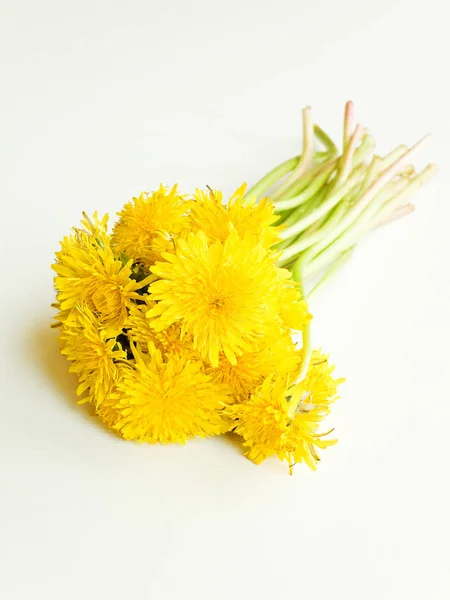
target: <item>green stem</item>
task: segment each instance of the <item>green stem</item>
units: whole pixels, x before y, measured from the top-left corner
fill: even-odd
[[[292,184],[281,194],[273,194],[270,198],[277,208],[282,201],[290,199],[296,196],[301,192],[307,189],[315,180],[318,175],[323,172],[324,168],[330,167],[336,165],[336,159],[316,165]]]
[[[313,183],[318,175],[323,172],[323,169],[328,167],[335,169],[338,163],[338,159],[335,158],[328,161],[324,164],[317,165],[295,182],[280,196],[274,200],[274,195],[269,198],[276,203],[277,212],[283,212],[278,208],[280,203],[290,199],[298,195],[300,192],[307,191],[309,185]],[[375,144],[373,138],[367,134],[363,139],[360,146],[355,151],[352,163],[353,168],[358,167],[367,157],[373,149]]]
[[[355,151],[353,156],[352,165],[353,168],[357,166],[363,162],[368,157],[375,147],[375,141],[373,137],[369,135],[365,135],[362,140],[361,143]]]
[[[419,174],[404,188],[399,193],[392,195],[390,199],[380,205],[374,202],[370,209],[363,214],[361,219],[358,219],[314,259],[306,265],[304,260],[301,266],[302,271],[306,277],[311,277],[334,260],[344,251],[358,241],[379,222],[394,212],[405,203],[409,196],[417,190],[435,174],[436,170],[436,165],[429,165],[423,172]],[[384,194],[380,194],[380,198],[383,198]],[[298,260],[302,261],[302,257]]]
[[[286,189],[312,167],[314,152],[314,129],[313,125],[311,107],[308,106],[304,108],[302,112],[303,124],[303,147],[301,156],[295,168],[285,181],[273,195],[273,200],[282,196]]]
[[[359,216],[364,213],[362,220],[364,221],[370,216],[374,206],[380,205],[387,197],[383,194],[379,194],[383,189],[399,172],[412,152],[425,142],[426,138],[422,138],[415,146],[405,152],[393,162],[387,161],[388,166],[381,173],[378,178],[374,180],[364,192],[357,202],[353,205],[329,235],[330,236],[321,239],[316,246],[312,247],[307,257],[302,257],[305,266],[307,261],[316,263],[311,254],[320,255],[319,265],[325,266],[325,256],[336,256],[330,250],[324,250],[336,240],[336,247],[341,249],[336,253],[339,254],[347,248],[342,247],[343,241],[348,239],[348,234],[343,238],[344,232],[351,227],[357,221]],[[379,162],[372,161],[369,171],[373,169],[377,173]],[[376,197],[376,202],[368,209],[369,205]],[[390,159],[396,158],[391,152]],[[354,243],[352,242],[345,247],[348,247]],[[321,254],[322,249],[325,251]],[[315,270],[317,273],[317,266]]]
[[[311,358],[312,354],[312,348],[311,325],[309,321],[308,324],[303,327],[302,332],[302,338],[303,354],[301,368],[298,377],[298,381],[302,381],[305,377],[308,371]]]
[[[342,182],[346,180],[352,169],[352,161],[358,145],[363,135],[363,130],[361,126],[357,125],[353,134],[350,138],[345,146],[341,159],[338,174],[335,181],[335,187],[339,186]]]
[[[284,266],[303,251],[317,243],[322,239],[331,234],[345,213],[348,208],[349,198],[346,198],[337,205],[324,224],[320,228],[315,231],[308,231],[302,234],[297,240],[292,242],[288,247],[284,249],[282,256],[278,262],[279,266]]]
[[[311,211],[319,206],[324,199],[326,195],[327,189],[325,185],[323,188],[318,191],[316,195],[309,200],[309,201],[290,211],[290,213],[283,223],[285,227],[292,225],[305,215]]]
[[[312,355],[311,325],[309,321],[308,324],[303,327],[302,332],[302,340],[303,352],[302,361],[299,374],[296,381],[299,383],[304,380],[308,372]],[[289,406],[287,414],[289,419],[293,419],[296,413],[301,398],[295,400],[293,397]]]
[[[311,325],[309,320],[308,322],[302,329],[303,358],[300,371],[297,380],[300,381],[304,379],[308,371],[310,361],[312,354]],[[302,295],[305,299],[303,280],[302,266],[294,267],[292,275],[294,280],[300,285]]]
[[[354,106],[352,101],[348,101],[345,106],[344,119],[344,124],[343,145],[344,149],[345,149],[349,141],[352,134],[353,129],[354,117]]]
[[[310,213],[318,207],[326,196],[327,189],[325,185],[316,195],[307,202],[301,205],[295,209],[290,211],[291,214],[285,215],[283,222],[281,223],[285,228],[295,223],[305,215]],[[299,240],[301,233],[299,236],[278,242],[275,246],[275,250],[284,250],[289,248]],[[282,263],[286,264],[287,260]],[[284,252],[282,257],[284,259]]]
[[[363,174],[363,169],[361,166],[356,168],[346,182],[328,196],[323,203],[310,213],[292,225],[288,227],[281,232],[282,239],[288,239],[298,234],[304,230],[335,207],[350,191],[353,187],[361,181]]]
[[[437,171],[437,166],[434,164],[429,164],[423,171],[412,178],[408,185],[402,189],[399,193],[384,202],[375,215],[374,221],[378,223],[393,214],[403,206],[408,198],[434,176]]]
[[[302,327],[302,348],[303,352],[302,361],[299,374],[297,378],[297,382],[301,382],[307,375],[312,355],[311,321],[308,321],[308,323]],[[301,268],[297,269],[294,268],[293,275],[294,280],[299,283],[304,298],[303,280]],[[295,402],[293,399],[288,409],[288,417],[292,420],[294,417],[297,410],[300,399]]]
[[[426,137],[410,149],[400,145],[384,157],[375,156],[367,161],[375,146],[373,138],[359,125],[355,125],[353,104],[348,102],[345,111],[342,156],[338,156],[338,149],[330,137],[317,125],[313,125],[310,106],[303,110],[303,154],[290,159],[279,165],[266,175],[245,194],[244,198],[263,196],[274,185],[270,199],[275,205],[275,211],[279,218],[281,241],[273,247],[279,254],[278,266],[287,266],[292,272],[294,279],[301,283],[307,278],[326,270],[310,292],[308,298],[314,295],[341,267],[349,258],[355,245],[367,232],[381,224],[399,218],[413,210],[413,204],[405,204],[412,193],[434,174],[436,168],[431,164],[420,174],[414,177],[414,167],[406,163],[411,153],[424,142]],[[309,324],[302,332],[305,356],[301,367],[300,380],[306,375],[311,355],[311,335]],[[319,142],[324,150],[314,152],[314,138]]]
[[[259,197],[274,184],[295,168],[299,161],[300,157],[296,156],[285,161],[270,171],[251,188],[245,193],[244,198],[247,199],[251,197]]]
[[[334,154],[338,154],[338,149],[334,142],[322,128],[316,124],[314,126],[314,133],[316,137],[326,148],[329,153]]]
[[[317,174],[314,180],[312,180],[311,184],[298,195],[288,199],[276,201],[275,204],[277,212],[295,208],[306,202],[316,194],[319,190],[327,181],[329,177],[336,167],[332,164],[322,168]]]
[[[307,294],[308,301],[320,291],[324,285],[324,284],[329,282],[334,276],[342,267],[350,259],[353,252],[353,246],[341,254],[332,265]]]

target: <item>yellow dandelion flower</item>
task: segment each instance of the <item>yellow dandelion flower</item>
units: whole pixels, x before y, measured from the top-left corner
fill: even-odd
[[[116,435],[120,435],[120,432],[117,431],[115,427],[122,417],[117,407],[115,398],[114,400],[111,393],[109,394],[102,403],[95,407],[95,412],[106,427],[113,431]],[[118,380],[122,379],[120,373],[123,368],[119,367],[119,371]],[[130,368],[129,366],[124,368]]]
[[[98,213],[96,210],[93,214],[92,220],[85,212],[82,213],[84,218],[80,221],[84,227],[84,231],[92,234],[100,239],[105,235],[108,235],[108,227],[109,215],[105,214],[102,219],[99,219]]]
[[[289,330],[280,330],[276,337],[266,339],[264,346],[259,355],[259,360],[264,370],[264,377],[272,373],[278,376],[282,376],[286,378],[290,381],[294,381],[299,373],[303,357],[303,353],[293,341]]]
[[[143,296],[144,304],[132,304],[129,310],[129,314],[124,325],[124,328],[128,337],[134,344],[142,346],[145,349],[150,341],[157,345],[157,338],[155,330],[151,327],[151,323],[149,319],[147,319],[146,314],[150,308],[154,306],[154,303],[149,300],[148,296]]]
[[[299,331],[311,320],[312,316],[309,312],[307,303],[303,297],[300,286],[292,280],[291,273],[285,269],[279,269],[280,276],[278,288],[278,311],[282,321],[283,326],[290,329]]]
[[[118,378],[118,361],[126,361],[126,353],[117,342],[115,337],[109,338],[107,330],[102,329],[97,319],[87,306],[78,306],[64,322],[61,332],[61,352],[72,363],[69,370],[78,376],[79,382],[77,393],[80,397],[87,393],[86,401],[92,401],[94,405],[99,405],[110,395]]]
[[[201,362],[202,358],[198,351],[195,350],[193,346],[192,336],[187,333],[182,333],[180,323],[175,323],[160,331],[156,332],[158,346],[164,354],[172,354],[177,355],[181,354],[186,358],[194,359]]]
[[[337,399],[337,386],[344,382],[344,379],[334,379],[332,375],[334,371],[334,366],[330,365],[328,360],[328,356],[319,351],[313,351],[309,367],[305,378],[294,386],[292,393],[293,400],[298,404],[297,412],[306,412],[312,409],[318,409],[324,414],[328,414],[332,403]]]
[[[286,399],[286,382],[284,378],[268,376],[248,401],[230,406],[227,413],[235,419],[235,431],[244,438],[244,446],[249,447],[247,454],[248,458],[258,464],[271,455],[275,455],[280,451],[281,438],[287,427],[287,419],[288,403]]]
[[[156,346],[163,354],[182,354],[186,357],[194,358],[201,361],[201,356],[194,349],[192,343],[192,336],[186,334],[182,336],[180,323],[175,323],[160,331],[156,331],[151,325],[151,321],[146,317],[146,313],[156,305],[147,295],[143,297],[144,302],[132,305],[129,311],[129,315],[124,325],[124,329],[128,338],[145,352],[147,352],[148,344]]]
[[[246,353],[237,357],[236,364],[231,364],[229,360],[221,353],[218,366],[215,368],[209,365],[205,370],[212,378],[216,382],[220,384],[226,384],[231,388],[233,401],[245,401],[260,383],[262,378],[261,368],[258,359],[258,353]]]
[[[249,236],[240,238],[234,230],[223,243],[219,241],[210,244],[204,232],[189,234],[186,240],[178,240],[174,254],[165,254],[166,263],[158,262],[151,271],[161,278],[149,287],[150,297],[157,303],[147,314],[157,332],[176,322],[181,322],[182,336],[186,333],[192,335],[194,348],[215,367],[219,365],[219,355],[222,351],[232,364],[236,364],[238,356],[245,352],[251,352],[256,349],[258,340],[269,334],[279,320],[276,310],[277,298],[273,291],[279,278],[278,268],[274,265],[271,253]]]
[[[186,226],[183,217],[189,207],[190,203],[186,201],[184,197],[179,195],[175,186],[170,190],[160,185],[159,190],[152,193],[144,193],[126,204],[122,211],[118,213],[119,219],[114,226],[112,240],[113,246],[121,251],[148,270],[156,261],[161,259],[162,253],[173,250],[172,236],[177,236]]]
[[[324,439],[332,430],[322,433],[317,432],[319,425],[330,412],[331,405],[337,398],[337,386],[342,383],[344,379],[335,379],[331,376],[335,368],[329,365],[328,356],[314,350],[312,355],[310,365],[305,378],[290,389],[290,403],[296,407],[294,418],[289,421],[289,425],[284,433],[278,456],[282,460],[286,460],[289,464],[291,472],[294,464],[304,462],[314,471],[320,459],[316,449],[324,449],[337,443],[337,439]]]
[[[296,347],[289,332],[281,330],[276,337],[263,340],[258,351],[243,354],[237,357],[236,365],[232,365],[224,355],[220,355],[218,368],[208,367],[206,372],[210,374],[216,382],[228,385],[233,393],[233,399],[238,402],[243,402],[249,398],[263,382],[269,374],[274,373],[278,375],[287,376],[294,380],[300,369],[302,354]]]
[[[191,206],[189,214],[189,227],[192,232],[203,231],[209,240],[219,240],[223,242],[230,233],[230,224],[227,218],[227,211],[223,201],[222,191],[212,190],[205,191],[197,189],[193,197],[194,201]]]
[[[256,198],[245,199],[244,196],[247,184],[243,184],[233,195],[230,199],[227,205],[228,211],[228,218],[240,235],[250,234],[255,235],[262,244],[268,248],[280,240],[279,235],[280,228],[273,225],[279,220],[279,215],[275,215],[275,205],[265,197],[256,202]]]
[[[266,378],[260,388],[245,402],[227,407],[227,412],[235,421],[236,432],[244,438],[244,446],[249,448],[247,456],[258,464],[270,455],[276,455],[282,460],[288,461],[291,470],[294,463],[304,462],[314,470],[319,459],[317,450],[335,444],[337,440],[326,440],[322,438],[330,432],[318,433],[318,426],[330,410],[330,404],[336,400],[336,389],[341,380],[334,380],[331,375],[333,370],[328,364],[327,357],[314,351],[307,375],[300,383],[292,385],[286,377],[270,376]]]
[[[325,416],[317,410],[297,414],[282,436],[280,447],[277,454],[280,459],[288,462],[290,473],[295,465],[304,462],[311,470],[316,470],[317,464],[320,460],[317,449],[324,449],[337,443],[337,439],[324,439],[324,437],[330,434],[333,430],[322,433],[317,433],[317,428],[319,424]]]
[[[75,229],[74,234],[64,238],[61,244],[61,250],[56,253],[56,262],[52,267],[57,274],[55,278],[55,286],[57,290],[57,298],[63,319],[78,304],[85,304],[97,316],[101,326],[120,331],[127,317],[127,310],[132,300],[140,297],[137,291],[148,283],[152,278],[139,282],[132,279],[132,260],[123,261],[115,256],[110,246],[109,236],[102,227],[102,222],[106,228],[106,221],[98,222],[96,219],[94,224],[85,223],[92,228],[92,232]]]
[[[279,229],[273,225],[279,218],[275,213],[274,205],[267,198],[261,199],[258,203],[253,199],[244,199],[246,184],[242,184],[224,205],[222,192],[217,190],[196,190],[189,216],[191,231],[203,231],[210,240],[217,240],[224,242],[234,228],[240,236],[251,235],[255,236],[264,247],[268,248],[279,241]]]
[[[159,351],[154,349],[151,355],[145,355],[134,348],[136,360],[135,368],[124,371],[117,385],[117,392],[113,396],[121,419],[113,426],[125,439],[153,443],[160,442],[164,443],[177,442],[183,443],[187,440],[196,436],[204,437],[218,435],[228,430],[229,423],[222,409],[228,401],[227,389],[212,382],[211,378],[202,372],[202,363],[187,360],[182,356],[169,355],[164,359]]]

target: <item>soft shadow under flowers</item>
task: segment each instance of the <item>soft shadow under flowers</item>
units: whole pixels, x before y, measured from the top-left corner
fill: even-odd
[[[67,361],[60,353],[58,337],[59,333],[57,329],[51,329],[49,325],[43,324],[32,332],[27,343],[30,358],[37,368],[45,377],[48,388],[54,391],[57,398],[61,405],[83,417],[85,419],[110,432],[96,416],[92,406],[88,403],[82,404],[78,404],[79,399],[76,393],[77,385],[77,377],[69,372],[69,365]]]
[[[79,399],[76,393],[77,385],[77,377],[69,372],[69,365],[66,359],[60,353],[58,337],[59,333],[57,329],[53,329],[45,323],[33,330],[27,342],[29,357],[41,374],[44,374],[48,388],[54,391],[62,406],[79,415],[86,420],[112,435],[116,437],[115,433],[105,426],[101,420],[97,417],[91,404],[78,404]],[[242,445],[242,439],[233,431],[229,431],[222,439],[228,447],[232,448],[238,454],[244,454],[244,449]]]

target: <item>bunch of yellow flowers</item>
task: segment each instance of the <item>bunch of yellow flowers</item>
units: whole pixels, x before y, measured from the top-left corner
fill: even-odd
[[[401,146],[385,157],[368,158],[375,144],[365,129],[353,125],[353,105],[346,104],[342,155],[324,131],[312,123],[310,108],[303,111],[304,131],[303,153],[274,169],[248,192],[243,184],[226,202],[217,189],[198,190],[192,195],[181,195],[176,186],[142,194],[125,205],[110,233],[107,217],[83,215],[82,225],[62,240],[54,266],[61,348],[78,378],[80,402],[90,402],[99,418],[123,439],[154,443],[184,442],[194,437],[218,436],[234,430],[241,437],[249,458],[258,464],[270,456],[277,456],[291,467],[300,461],[315,469],[319,450],[335,443],[321,427],[322,420],[329,414],[340,380],[335,379],[327,356],[312,350],[306,283],[317,274],[322,275],[312,290],[317,290],[344,260],[362,235],[381,223],[410,212],[409,195],[433,173],[434,165],[417,175],[407,161],[411,150]],[[320,151],[315,149],[315,139],[324,146]]]

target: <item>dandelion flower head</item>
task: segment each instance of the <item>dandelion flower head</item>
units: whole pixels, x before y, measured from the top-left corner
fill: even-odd
[[[261,244],[256,244],[252,236],[239,237],[236,231],[232,231],[223,243],[219,241],[210,242],[203,232],[189,234],[186,240],[180,239],[173,254],[164,254],[165,262],[158,262],[151,271],[160,278],[149,287],[151,299],[157,303],[146,315],[152,320],[152,327],[159,331],[176,322],[180,322],[182,332],[192,334],[194,347],[216,368],[219,363],[219,353],[223,353],[232,364],[236,364],[238,355],[255,350],[259,340],[280,323],[277,311],[277,297],[273,290],[277,287],[280,270],[274,264],[271,254]]]
[[[179,235],[186,226],[184,216],[189,207],[189,203],[184,196],[179,195],[176,186],[171,189],[161,186],[155,193],[142,193],[138,198],[134,198],[124,206],[123,210],[118,213],[119,219],[115,225],[113,231],[112,242],[113,246],[123,252],[136,263],[140,264],[148,271],[156,260],[160,260],[162,253],[172,250],[174,238]]]
[[[117,385],[117,391],[113,396],[115,407],[121,417],[113,427],[126,439],[152,443],[160,442],[164,443],[175,442],[182,443],[196,436],[205,437],[223,433],[229,429],[229,422],[222,409],[229,401],[228,391],[226,387],[214,383],[210,377],[202,372],[202,364],[180,356],[168,355],[164,358],[159,350],[155,349],[148,355],[135,350],[136,358],[134,368],[126,370]]]

